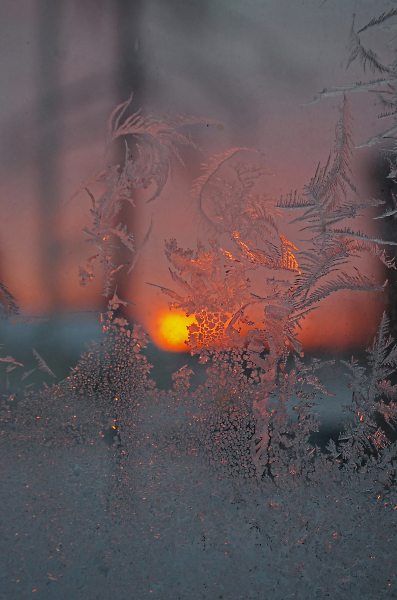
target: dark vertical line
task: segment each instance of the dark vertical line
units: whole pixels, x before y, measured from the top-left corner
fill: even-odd
[[[38,179],[37,200],[39,213],[40,275],[40,282],[43,295],[53,311],[59,310],[62,304],[62,294],[59,281],[59,276],[61,253],[58,222],[59,216],[59,197],[60,151],[62,139],[60,127],[61,91],[60,72],[59,40],[63,0],[39,0],[37,16],[38,22],[38,68],[37,81],[38,93],[37,116],[38,133],[37,150],[37,170]]]
[[[124,101],[133,93],[132,102],[128,110],[128,115],[144,107],[145,93],[145,66],[141,48],[141,36],[142,14],[144,0],[116,0],[116,17],[118,40],[118,64],[115,76],[116,95],[118,104]],[[118,295],[124,299],[131,291],[131,285],[133,281],[133,273],[127,277],[127,269],[121,270],[121,276],[117,282]],[[129,231],[134,231],[134,211],[126,202],[118,215],[118,221],[127,225]],[[130,252],[121,246],[114,256],[116,265],[133,259]],[[124,140],[120,140],[118,146],[117,161],[123,163],[125,150]]]
[[[116,83],[117,93],[120,102],[126,100],[133,92],[134,94],[131,109],[135,111],[142,107],[144,95],[145,71],[145,67],[141,49],[141,17],[144,4],[144,0],[117,0],[116,4],[119,45],[118,57],[118,67],[116,77]]]

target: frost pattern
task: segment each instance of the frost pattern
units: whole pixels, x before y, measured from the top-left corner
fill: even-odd
[[[132,252],[131,272],[150,235],[150,227],[138,249],[126,225],[115,223],[123,202],[134,204],[134,190],[156,186],[148,201],[159,199],[175,160],[183,164],[178,145],[197,146],[178,128],[204,122],[195,117],[126,115],[130,100],[115,108],[108,122],[108,142],[125,139],[126,159],[84,184],[92,204],[93,227],[85,231],[99,251],[79,271],[83,286],[93,278],[96,258],[102,263],[107,307],[101,316],[103,326],[101,343],[93,343],[67,378],[35,393],[25,386],[3,396],[0,410],[2,458],[16,467],[4,471],[4,489],[18,491],[3,498],[3,510],[19,517],[6,523],[4,539],[9,547],[2,576],[8,597],[27,597],[36,590],[45,598],[93,597],[105,594],[127,599],[150,595],[166,598],[287,598],[358,597],[372,600],[396,596],[395,566],[396,488],[397,347],[389,333],[389,321],[385,314],[366,360],[343,361],[352,401],[345,407],[347,417],[339,435],[320,445],[315,442],[322,425],[317,409],[319,395],[333,396],[322,382],[323,374],[337,364],[305,356],[296,334],[302,319],[328,296],[342,290],[381,292],[387,285],[351,268],[351,260],[367,252],[390,269],[396,265],[381,246],[393,244],[352,228],[350,222],[381,201],[360,198],[350,168],[354,140],[346,85],[337,121],[334,150],[303,190],[276,201],[262,192],[265,168],[247,160],[247,148],[236,148],[208,160],[192,187],[191,202],[210,238],[197,242],[197,250],[179,248],[176,240],[165,241],[165,253],[170,265],[170,287],[160,287],[171,300],[170,307],[196,317],[188,332],[191,353],[202,367],[199,383],[189,362],[172,374],[172,389],[160,392],[150,377],[152,367],[145,355],[149,339],[139,326],[129,324],[121,310],[129,302],[118,297],[113,278],[125,265],[114,265],[112,239],[116,238]],[[363,65],[381,72],[379,59],[361,45],[360,34],[393,18],[394,10],[377,17],[351,37],[349,62],[360,58]],[[310,248],[302,250],[282,234],[281,212],[293,211]],[[7,354],[0,359],[7,383],[15,370],[21,383],[36,370]],[[4,317],[18,314],[15,299],[2,283]],[[23,579],[27,556],[38,563],[34,582]],[[42,357],[32,349],[40,371],[56,377]],[[250,271],[260,275],[261,291],[251,292]],[[106,191],[96,200],[88,186],[100,182]],[[385,211],[381,218],[394,217],[394,209]]]
[[[91,200],[92,206],[90,211],[93,218],[93,226],[83,230],[90,237],[86,240],[96,246],[100,252],[88,258],[85,266],[79,268],[80,284],[84,286],[94,278],[94,263],[98,257],[104,273],[103,280],[103,296],[110,296],[115,275],[125,266],[129,266],[128,275],[133,270],[150,235],[152,223],[139,246],[135,246],[134,237],[125,224],[117,223],[116,218],[125,202],[135,207],[134,190],[147,189],[154,183],[157,191],[146,201],[150,202],[158,198],[172,172],[175,161],[185,166],[178,150],[178,145],[187,145],[199,150],[189,133],[185,134],[180,131],[181,126],[216,122],[190,116],[166,115],[158,113],[158,117],[142,116],[139,111],[126,118],[125,114],[132,100],[132,95],[128,100],[115,108],[109,118],[107,126],[108,132],[108,144],[115,142],[119,138],[123,138],[125,145],[125,157],[123,165],[114,165],[95,175],[79,189],[73,197],[85,189]],[[115,246],[111,242],[115,238],[133,254],[132,260],[115,266],[113,260]],[[88,187],[94,183],[103,185],[104,191],[97,201]]]

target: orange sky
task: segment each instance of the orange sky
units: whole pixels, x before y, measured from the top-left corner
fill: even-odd
[[[126,299],[137,306],[127,314],[139,320],[159,345],[165,344],[160,315],[168,314],[168,298],[146,282],[172,287],[164,252],[164,240],[175,237],[181,247],[195,249],[198,236],[206,240],[208,235],[199,225],[188,194],[191,180],[201,174],[197,165],[211,155],[239,145],[255,148],[268,173],[264,180],[265,191],[275,199],[310,182],[319,161],[324,164],[334,144],[335,124],[338,118],[339,96],[308,106],[319,90],[353,82],[364,76],[357,60],[347,69],[341,67],[351,24],[351,5],[345,2],[337,12],[325,2],[315,11],[305,2],[290,2],[287,21],[282,3],[268,2],[265,12],[259,3],[249,2],[249,11],[233,2],[218,14],[211,11],[191,28],[191,23],[172,18],[164,2],[148,2],[140,15],[141,22],[132,24],[131,36],[139,29],[146,34],[126,41],[134,50],[128,58],[142,74],[136,85],[132,76],[121,83],[120,28],[114,11],[99,7],[93,20],[91,11],[76,11],[77,3],[66,3],[57,29],[39,27],[38,8],[25,1],[27,12],[1,7],[7,49],[0,66],[6,86],[0,100],[1,166],[0,277],[17,299],[23,313],[32,315],[104,308],[101,271],[85,289],[79,286],[78,269],[93,252],[82,229],[91,224],[90,200],[84,192],[68,203],[71,194],[94,173],[115,161],[109,152],[105,153],[106,120],[114,106],[134,92],[145,114],[154,110],[201,115],[223,123],[222,127],[195,126],[191,132],[203,152],[193,151],[183,154],[188,170],[175,169],[173,181],[158,200],[132,211],[128,223],[139,244],[154,214],[152,237],[134,272],[119,284]],[[333,295],[305,319],[300,336],[306,349],[349,347],[366,343],[376,329],[387,296],[343,293]],[[359,144],[380,130],[373,94],[351,94],[352,111],[355,118],[354,137]],[[364,197],[379,197],[379,184],[370,186],[370,172],[379,148],[355,150],[352,162],[354,178]],[[362,260],[360,270],[381,280],[379,267]],[[282,233],[302,251],[298,234],[289,231],[286,218]],[[360,19],[372,18],[372,7],[360,7]]]
[[[134,271],[121,279],[122,297],[137,305],[127,310],[129,317],[139,321],[160,348],[176,351],[189,350],[183,341],[187,338],[186,325],[192,321],[169,311],[168,303],[171,299],[149,283],[171,288],[177,292],[181,292],[168,274],[170,265],[164,254],[164,241],[176,237],[179,247],[195,249],[198,236],[205,241],[207,233],[199,223],[189,195],[191,176],[182,170],[176,170],[173,181],[166,186],[162,197],[152,204],[139,203],[133,213],[136,219],[133,229],[138,244],[146,231],[153,215],[153,229],[149,242]],[[39,218],[24,181],[13,180],[2,185],[2,194],[11,201],[5,204],[0,229],[3,246],[9,258],[4,262],[1,275],[4,282],[20,303],[22,311],[27,314],[44,315],[53,310],[51,296],[43,292],[41,278],[44,267],[37,242],[40,231]],[[298,334],[305,351],[326,350],[332,351],[367,347],[376,331],[387,298],[386,294],[341,292],[331,295],[322,302],[320,308],[310,313],[302,323],[302,330]],[[82,232],[83,226],[91,226],[90,198],[84,193],[60,207],[57,234],[62,250],[58,272],[53,274],[63,304],[57,308],[63,312],[104,308],[105,300],[102,296],[102,276],[97,264],[96,278],[85,289],[79,286],[78,269],[93,252],[91,246],[84,241],[88,237]],[[380,282],[386,278],[378,261],[365,257],[354,263],[366,274],[372,274]],[[301,250],[303,246],[299,239],[303,235],[288,225],[290,216],[286,215],[280,223],[280,231]],[[77,167],[89,153],[88,149],[82,155],[68,159],[74,175],[71,185],[79,186],[82,169]],[[251,271],[252,291],[260,293],[259,273]],[[278,172],[272,172],[265,180],[265,185],[277,186]],[[365,223],[368,232],[377,235],[376,222]],[[22,203],[26,207],[21,214],[19,207]]]

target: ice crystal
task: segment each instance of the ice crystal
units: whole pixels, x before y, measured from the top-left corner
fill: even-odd
[[[352,260],[367,252],[392,269],[395,261],[380,247],[390,243],[351,227],[351,222],[382,201],[360,198],[350,167],[354,144],[347,86],[320,95],[343,95],[336,127],[334,149],[324,166],[320,165],[301,193],[294,192],[277,202],[263,191],[264,167],[251,160],[252,151],[238,147],[209,159],[192,187],[191,202],[208,237],[193,250],[180,248],[175,238],[165,242],[165,254],[170,264],[170,287],[159,286],[170,299],[170,310],[178,309],[195,318],[187,333],[191,356],[172,376],[172,389],[160,391],[150,377],[152,367],[147,357],[148,335],[136,324],[130,324],[122,310],[129,302],[117,296],[114,278],[128,264],[115,265],[112,240],[117,239],[131,252],[130,273],[149,238],[151,226],[138,248],[127,226],[116,221],[124,202],[136,203],[135,190],[150,188],[148,202],[160,199],[175,160],[183,165],[177,146],[197,146],[180,127],[204,122],[201,118],[164,115],[143,116],[138,112],[126,117],[131,98],[114,109],[108,123],[108,141],[125,140],[124,164],[113,166],[84,184],[92,204],[93,226],[84,230],[98,250],[79,271],[82,285],[92,280],[97,257],[103,267],[106,308],[101,315],[103,337],[88,348],[67,378],[35,392],[17,387],[3,396],[0,410],[2,462],[14,465],[4,471],[3,510],[19,517],[4,523],[4,598],[27,597],[38,590],[41,598],[75,598],[81,588],[83,597],[139,598],[150,594],[160,598],[310,598],[335,597],[386,598],[395,596],[396,498],[397,347],[389,333],[389,320],[384,314],[376,337],[366,356],[338,363],[305,356],[296,332],[303,319],[329,296],[341,290],[382,292],[386,284],[352,268]],[[334,398],[323,382],[325,374],[343,368],[351,398],[340,434],[319,442],[322,431],[319,397]],[[363,48],[359,35],[395,16],[394,8],[351,34],[349,64],[356,59],[380,73],[394,74],[395,65],[383,67],[374,53]],[[0,361],[7,385],[15,370],[19,384],[36,370],[5,352]],[[293,210],[307,246],[285,237],[280,213]],[[16,300],[1,282],[4,318],[18,315]],[[16,589],[28,559],[38,564],[34,579]],[[38,369],[55,378],[55,374],[34,348]],[[89,186],[102,184],[104,192],[96,199]],[[356,89],[376,88],[381,82],[370,82]],[[381,218],[394,217],[395,209],[385,210]],[[252,292],[253,271],[259,283]]]
[[[126,118],[126,112],[131,102],[131,96],[127,101],[116,107],[110,116],[108,122],[108,144],[115,142],[119,137],[125,140],[125,157],[123,165],[113,165],[95,175],[78,190],[75,195],[84,190],[88,193],[92,203],[93,226],[83,230],[89,237],[87,241],[94,244],[101,252],[88,258],[85,266],[79,268],[80,283],[84,286],[94,277],[94,262],[99,257],[104,274],[103,295],[111,296],[113,278],[124,266],[129,266],[128,275],[133,270],[142,251],[150,235],[152,222],[138,248],[136,248],[133,234],[129,232],[126,224],[116,223],[116,218],[125,202],[135,207],[134,190],[149,188],[153,182],[157,185],[156,191],[147,201],[154,201],[161,193],[172,170],[174,160],[185,166],[176,146],[185,145],[198,149],[190,134],[183,134],[179,129],[183,126],[203,123],[203,119],[191,116],[167,115],[158,114],[158,118],[142,116],[139,111]],[[133,255],[132,261],[118,265],[113,264],[114,246],[111,242],[116,237]],[[102,185],[105,189],[97,201],[88,187],[94,183]],[[215,122],[206,120],[207,124]]]

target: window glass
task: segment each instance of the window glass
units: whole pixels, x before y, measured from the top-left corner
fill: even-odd
[[[3,86],[0,102],[2,218],[0,222],[1,400],[2,596],[6,598],[132,598],[191,599],[384,598],[395,596],[396,446],[395,248],[396,124],[395,2],[230,0],[28,1],[18,0],[0,6],[3,52],[0,64]]]

